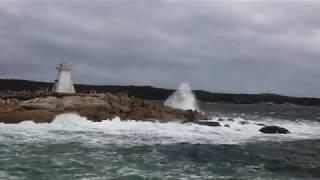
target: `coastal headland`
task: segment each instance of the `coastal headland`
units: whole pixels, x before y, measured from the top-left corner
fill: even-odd
[[[239,94],[217,93],[200,90],[193,90],[197,100],[207,102],[216,102],[238,104],[265,104],[269,105],[278,104],[294,106],[320,106],[320,98],[300,97],[294,97],[286,96],[275,94]],[[130,96],[132,96],[146,100],[159,100],[163,101],[167,99],[175,90],[169,89],[158,88],[150,86],[125,86],[103,85],[93,85],[75,84],[76,92],[83,93],[89,93],[91,90],[97,93],[112,92],[110,93],[126,92]],[[0,79],[0,96],[8,96],[10,97],[15,96],[15,98],[24,99],[30,95],[39,92],[40,94],[44,91],[49,91],[53,88],[53,83],[24,80]]]

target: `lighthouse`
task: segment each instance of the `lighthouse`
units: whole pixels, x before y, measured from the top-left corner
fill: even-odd
[[[55,82],[53,89],[53,92],[56,93],[70,94],[74,94],[75,92],[75,90],[71,76],[71,72],[72,68],[70,64],[69,64],[61,63],[63,64],[59,64],[57,68],[58,72],[58,78]]]

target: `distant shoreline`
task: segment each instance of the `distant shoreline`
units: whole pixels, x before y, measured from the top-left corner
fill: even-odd
[[[274,94],[242,94],[220,93],[216,93],[200,90],[193,91],[196,96],[198,100],[206,102],[217,102],[237,104],[260,104],[275,105],[279,104],[310,106],[320,106],[320,98],[293,97]],[[103,85],[91,85],[75,84],[75,88],[77,92],[82,93],[90,93],[94,92],[99,93],[109,92],[114,93],[127,93],[128,95],[147,100],[164,100],[175,91],[171,89],[158,88],[150,86],[125,86]],[[53,83],[45,82],[40,82],[27,80],[7,79],[0,79],[0,97],[19,96],[23,97],[24,96],[39,94],[51,91]]]

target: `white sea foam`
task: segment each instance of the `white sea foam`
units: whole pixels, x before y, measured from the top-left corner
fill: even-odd
[[[259,141],[280,141],[306,139],[315,139],[319,138],[320,123],[307,121],[293,122],[281,120],[267,119],[260,121],[247,120],[249,124],[242,125],[238,123],[245,120],[241,118],[235,118],[233,122],[225,121],[220,123],[223,125],[227,124],[231,127],[212,127],[194,124],[183,124],[174,122],[166,123],[159,123],[136,121],[121,121],[117,118],[100,122],[93,122],[86,119],[75,114],[63,114],[56,117],[56,118],[51,124],[36,124],[32,122],[25,122],[18,124],[0,124],[0,141],[11,143],[29,143],[41,141],[54,142],[77,142],[96,146],[108,144],[123,145],[128,146],[132,145],[155,144],[172,144],[185,142],[195,144],[235,144]],[[263,123],[269,125],[278,125],[288,129],[293,133],[284,135],[267,135],[259,132],[260,126],[254,123]],[[216,118],[211,121],[216,121]]]
[[[198,110],[197,100],[192,92],[190,87],[188,83],[182,83],[174,93],[168,97],[168,98],[164,103],[164,105],[175,108],[185,110]]]

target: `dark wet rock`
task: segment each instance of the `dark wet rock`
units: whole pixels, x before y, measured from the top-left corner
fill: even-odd
[[[223,126],[225,127],[229,127],[230,129],[230,125],[226,124],[226,125]]]
[[[232,122],[234,122],[234,119],[230,118],[228,118],[227,121]]]
[[[268,126],[261,128],[259,131],[263,133],[270,134],[285,134],[290,133],[290,131],[282,127],[276,126]]]
[[[199,123],[197,124],[203,125],[215,127],[219,127],[222,125],[218,122],[214,121],[200,121],[196,123]]]
[[[189,122],[193,122],[196,117],[195,116],[195,115],[194,111],[190,110],[187,110],[185,115],[184,115],[188,123]]]
[[[248,121],[240,121],[239,124],[243,125],[250,124]]]
[[[262,123],[255,123],[256,125],[261,126],[268,126]]]
[[[221,118],[220,118],[216,121],[225,121],[225,119]]]

